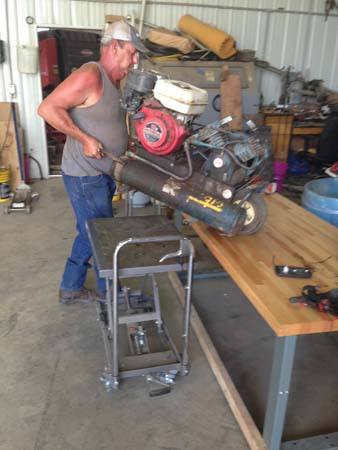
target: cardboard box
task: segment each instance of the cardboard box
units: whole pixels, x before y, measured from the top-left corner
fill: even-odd
[[[14,191],[22,181],[17,143],[16,138],[15,126],[12,111],[12,103],[8,102],[0,102],[0,143],[1,147],[0,160],[0,165],[9,169],[10,173],[10,190]],[[21,152],[21,156],[22,168],[23,166],[24,143],[23,136],[23,131],[19,124],[18,104],[15,104],[16,117],[18,122],[18,130],[19,144]]]
[[[13,121],[12,107],[12,103],[10,102],[0,102],[0,122],[4,122]],[[16,102],[15,105],[16,116],[17,122],[19,127],[20,126],[20,122],[18,105]]]

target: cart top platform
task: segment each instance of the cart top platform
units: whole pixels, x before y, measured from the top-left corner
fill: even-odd
[[[135,273],[142,274],[147,272],[147,268],[151,267],[155,271],[161,272],[165,267],[168,272],[168,264],[173,265],[173,270],[177,269],[177,258],[169,259],[160,264],[159,261],[165,254],[176,252],[179,248],[179,241],[185,238],[178,231],[170,220],[163,216],[137,216],[117,218],[112,218],[92,219],[87,222],[87,228],[97,266],[101,277],[113,278],[113,254],[119,243],[132,239],[149,239],[152,243],[138,243],[127,245],[128,250],[121,249],[119,253],[119,267],[126,269],[130,268]],[[161,238],[157,241],[151,241],[152,237]],[[163,241],[169,237],[175,240],[170,241]],[[124,274],[132,272],[127,270]],[[158,265],[158,270],[153,268]]]

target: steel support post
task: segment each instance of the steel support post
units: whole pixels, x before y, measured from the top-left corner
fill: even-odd
[[[278,337],[277,335],[275,343],[273,360],[266,412],[264,425],[263,436],[269,450],[279,450],[280,448],[285,417],[289,393],[289,389],[294,359],[296,343],[296,336]]]

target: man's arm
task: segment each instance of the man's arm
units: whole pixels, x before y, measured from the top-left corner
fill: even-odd
[[[38,109],[38,114],[53,127],[79,141],[83,145],[84,155],[101,159],[101,155],[102,143],[95,138],[87,134],[76,126],[67,111],[74,107],[83,107],[90,106],[98,101],[102,92],[102,81],[100,72],[96,65],[89,65],[79,69],[74,72],[59,85],[55,89],[40,105]]]

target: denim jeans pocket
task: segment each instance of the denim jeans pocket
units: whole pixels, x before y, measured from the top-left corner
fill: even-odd
[[[84,196],[91,215],[98,218],[103,217],[112,217],[112,204],[111,185],[110,178],[106,175],[99,175],[94,177],[89,177],[88,181],[83,181],[82,185],[83,191]]]

